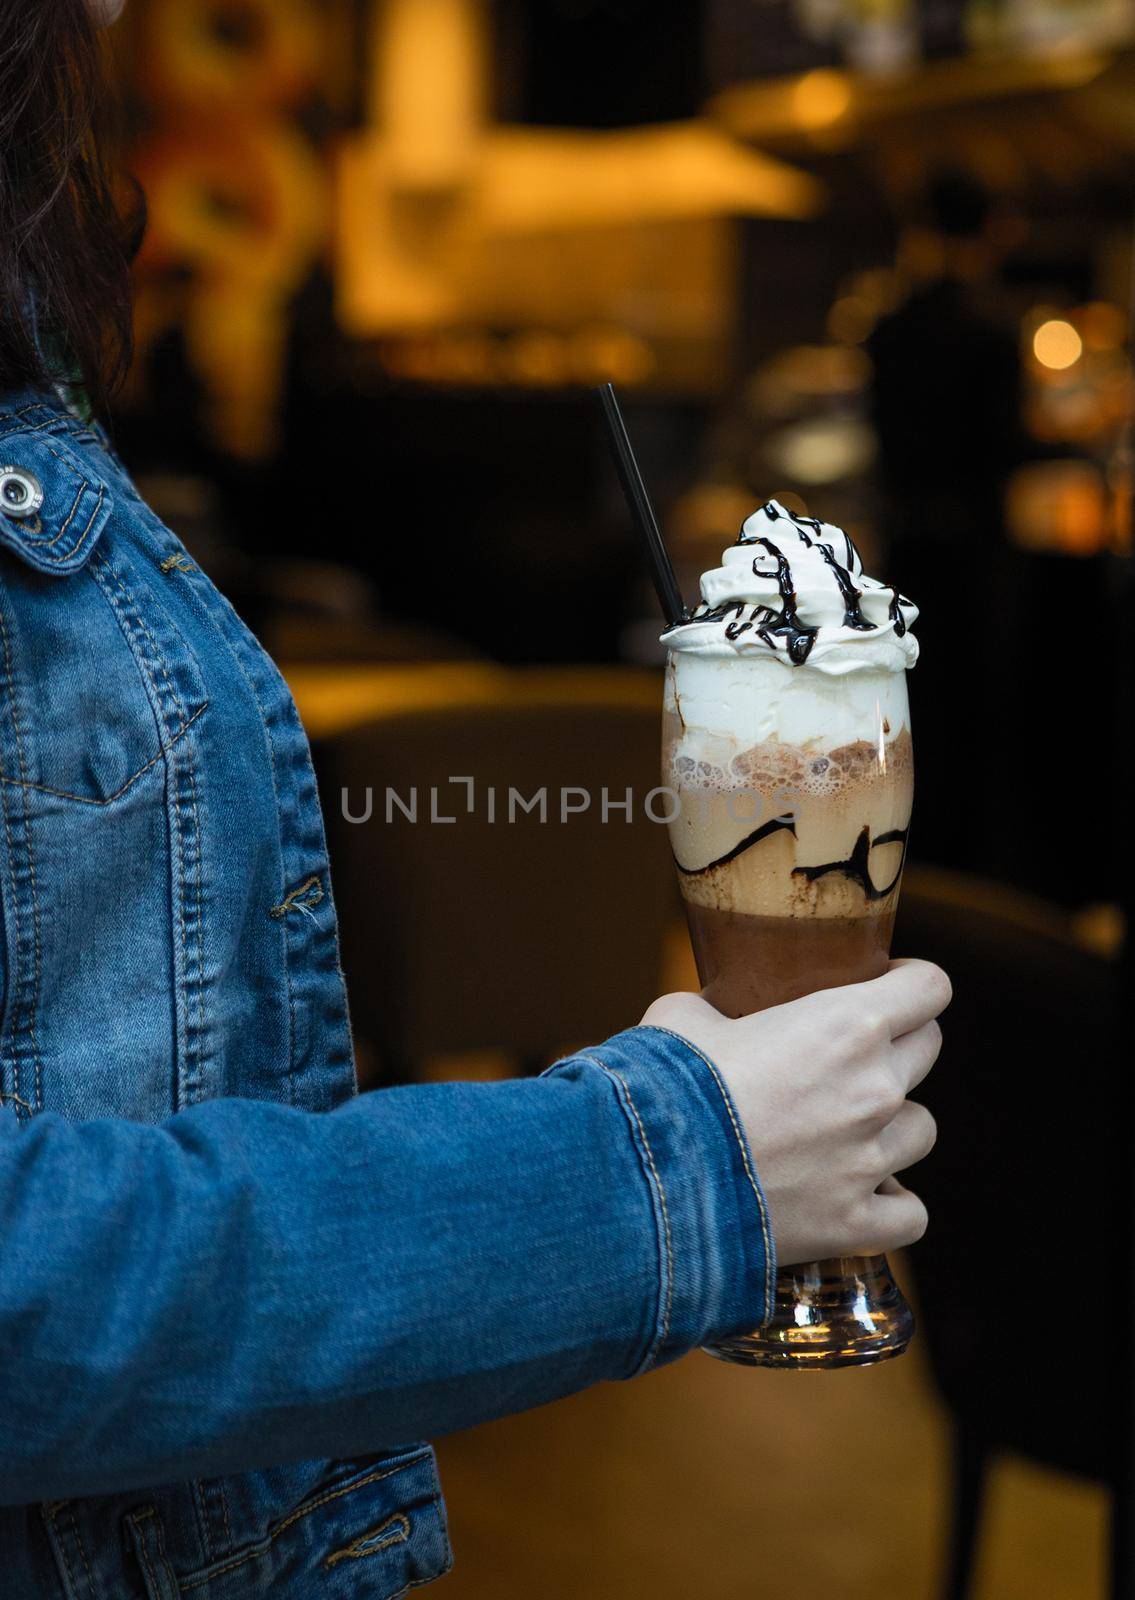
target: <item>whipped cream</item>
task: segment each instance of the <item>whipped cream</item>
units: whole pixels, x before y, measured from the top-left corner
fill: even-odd
[[[876,744],[910,727],[906,678],[902,672],[882,670],[842,673],[801,671],[767,648],[760,655],[673,652],[667,669],[664,704],[681,725],[681,753],[728,771],[733,757],[773,739],[809,750],[828,750],[863,739]]]
[[[780,660],[787,668],[806,667],[835,677],[862,672],[902,672],[917,661],[918,645],[910,631],[919,611],[908,599],[865,573],[852,538],[836,526],[794,514],[772,499],[746,520],[736,543],[724,551],[721,566],[705,573],[701,580],[702,602],[688,619],[667,630],[661,638],[671,651],[714,657],[762,657]]]

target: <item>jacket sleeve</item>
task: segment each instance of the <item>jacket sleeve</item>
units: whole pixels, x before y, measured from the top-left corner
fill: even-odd
[[[602,1379],[626,1378],[768,1315],[774,1265],[764,1200],[734,1108],[714,1066],[689,1044],[664,1030],[641,1027],[559,1063],[541,1078],[498,1084],[445,1084],[381,1090],[324,1115],[239,1099],[202,1104],[155,1126],[108,1120],[71,1124],[47,1113],[24,1123],[0,1106],[0,1504],[41,1501],[250,1469],[297,1459],[366,1453],[543,1403]]]

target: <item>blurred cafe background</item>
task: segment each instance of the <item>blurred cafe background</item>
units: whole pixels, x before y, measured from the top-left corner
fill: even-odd
[[[1108,1565],[1111,1489],[1128,1481],[1126,1151],[1129,1135],[1125,936],[1130,875],[1132,248],[1135,190],[1135,11],[1126,0],[136,0],[110,42],[126,98],[127,161],[148,195],[149,226],[137,264],[137,359],[112,425],[141,487],[277,657],[309,725],[326,805],[363,1084],[525,1072],[635,1021],[656,992],[695,985],[663,830],[636,817],[493,826],[474,794],[566,784],[644,794],[658,781],[659,622],[605,445],[593,387],[614,380],[688,598],[746,515],[768,496],[850,528],[871,571],[898,583],[923,608],[913,693],[919,793],[898,950],[941,959],[956,980],[944,1054],[926,1092],[942,1137],[918,1184],[932,1210],[932,1232],[900,1267],[922,1330],[908,1357],[877,1369],[804,1377],[730,1369],[703,1358],[442,1442],[458,1566],[445,1592],[472,1600],[726,1600],[786,1593],[849,1599],[1091,1600],[1132,1591]],[[436,790],[449,827],[382,814],[385,788]],[[343,789],[357,814],[369,784],[376,810],[366,826],[343,816]],[[1131,1558],[1121,1515],[1115,1568]]]

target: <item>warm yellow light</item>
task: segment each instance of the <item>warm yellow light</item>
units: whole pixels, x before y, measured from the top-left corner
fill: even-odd
[[[831,69],[815,69],[801,77],[792,90],[792,108],[795,119],[803,128],[820,129],[839,121],[850,108],[852,96],[850,84],[845,74]]]
[[[389,0],[376,10],[377,44],[370,85],[370,120],[385,129],[390,174],[397,185],[410,190],[443,191],[465,182],[476,160],[478,143],[487,115],[487,58],[484,11],[477,0]]]
[[[654,353],[646,341],[625,330],[611,326],[594,325],[582,329],[572,337],[570,353],[575,380],[591,385],[604,380],[630,385],[643,383],[652,375],[655,365]]]
[[[1036,359],[1041,365],[1054,370],[1064,370],[1075,364],[1082,354],[1083,344],[1080,335],[1070,323],[1062,319],[1049,319],[1036,328],[1033,339],[1033,352]]]

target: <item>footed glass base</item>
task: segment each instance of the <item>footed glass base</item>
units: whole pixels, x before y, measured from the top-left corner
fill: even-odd
[[[839,1258],[789,1268],[778,1274],[773,1319],[764,1327],[705,1348],[710,1355],[730,1363],[811,1371],[878,1363],[904,1353],[914,1333],[914,1317],[892,1274],[885,1256],[860,1259]]]

